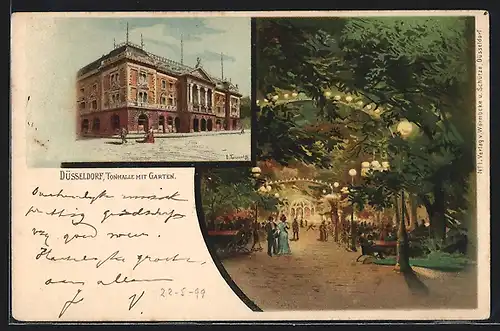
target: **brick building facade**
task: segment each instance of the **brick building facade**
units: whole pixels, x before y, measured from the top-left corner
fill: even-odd
[[[127,42],[117,46],[109,53],[79,70],[77,76],[77,131],[79,135],[106,136],[115,135],[124,127],[131,133],[140,133],[151,129],[159,133],[176,132],[184,133],[191,132],[230,130],[237,130],[241,129],[240,118],[240,99],[242,95],[238,91],[238,87],[230,82],[213,77],[199,65],[193,68],[145,51],[141,46]]]

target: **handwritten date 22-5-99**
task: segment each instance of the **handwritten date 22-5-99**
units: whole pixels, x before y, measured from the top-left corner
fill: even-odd
[[[186,296],[196,297],[196,299],[203,299],[206,293],[205,289],[197,288],[193,289],[189,289],[185,287],[179,289],[167,288],[161,288],[161,292],[160,296],[165,298],[169,297]]]

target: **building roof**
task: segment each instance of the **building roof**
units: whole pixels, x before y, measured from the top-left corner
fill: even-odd
[[[77,76],[80,77],[95,70],[98,70],[105,65],[107,61],[113,61],[114,58],[127,57],[143,62],[149,63],[165,73],[177,76],[191,73],[201,68],[188,66],[172,60],[146,51],[140,46],[130,42],[127,42],[116,45],[109,53],[102,56],[98,59],[83,67],[78,71]],[[207,73],[203,70],[206,75],[215,83],[217,88],[239,94],[238,87],[225,79],[221,79]]]

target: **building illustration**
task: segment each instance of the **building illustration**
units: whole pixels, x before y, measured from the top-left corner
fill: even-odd
[[[195,67],[184,65],[181,57],[180,63],[145,51],[141,35],[141,46],[128,41],[128,26],[126,42],[115,45],[113,50],[79,70],[76,78],[77,98],[77,133],[81,136],[111,136],[119,133],[122,128],[126,128],[129,133],[142,133],[151,129],[159,133],[182,133],[212,131],[237,130],[241,129],[240,118],[240,100],[242,96],[238,91],[238,86],[223,78],[217,78],[205,71],[199,58]],[[223,77],[223,64],[221,55],[221,68]]]

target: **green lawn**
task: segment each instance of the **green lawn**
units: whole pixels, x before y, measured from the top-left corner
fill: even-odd
[[[410,258],[410,265],[420,267],[442,271],[449,272],[462,271],[469,262],[467,258],[461,255],[457,254],[451,254],[435,252],[430,254],[426,257],[420,258]],[[374,263],[380,265],[396,265],[396,257],[390,257],[380,260],[375,260]]]

